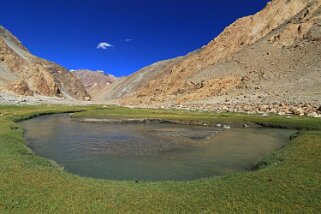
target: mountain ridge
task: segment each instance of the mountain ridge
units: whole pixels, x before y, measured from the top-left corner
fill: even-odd
[[[200,49],[182,57],[154,64],[144,68],[108,89],[100,93],[101,100],[114,99],[124,105],[130,105],[152,107],[180,105],[220,105],[227,108],[236,109],[243,105],[269,105],[273,103],[289,103],[297,104],[305,102],[314,105],[319,105],[321,80],[320,75],[320,48],[321,0],[273,0],[261,11],[254,15],[241,18],[229,26],[216,38]]]
[[[0,90],[3,92],[10,92],[19,95],[28,96],[39,95],[41,96],[56,97],[81,100],[90,100],[91,98],[83,86],[69,71],[57,64],[35,56],[30,53],[15,36],[2,26],[0,26]]]
[[[75,77],[81,81],[84,86],[86,90],[93,99],[96,99],[96,92],[104,89],[110,87],[110,85],[114,83],[120,79],[110,74],[105,74],[104,71],[94,71],[86,69],[79,69],[77,70],[73,70],[72,73]]]

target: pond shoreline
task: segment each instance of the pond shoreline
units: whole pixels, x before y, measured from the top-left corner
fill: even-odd
[[[161,123],[168,124],[189,125],[210,126],[222,127],[225,128],[232,127],[230,126],[237,128],[252,128],[263,127],[263,126],[253,123],[249,122],[243,123],[235,123],[237,122],[229,123],[223,123],[209,122],[207,123],[202,121],[194,120],[185,121],[183,120],[163,119],[157,118],[129,118],[113,119],[109,119],[87,118],[76,118],[71,115],[71,119],[77,121],[87,123],[96,123],[117,124],[122,124],[143,123]]]
[[[54,161],[69,171],[82,176],[88,176],[93,178],[114,179],[112,180],[131,179],[146,181],[181,180],[191,180],[218,176],[245,171],[251,171],[261,159],[271,151],[275,151],[288,143],[290,134],[283,130],[259,128],[238,128],[220,124],[216,126],[192,125],[186,121],[173,121],[165,119],[146,118],[114,119],[87,119],[87,123],[83,123],[79,120],[73,120],[70,114],[59,114],[20,123],[26,131],[24,136],[27,143],[34,153],[40,156]]]

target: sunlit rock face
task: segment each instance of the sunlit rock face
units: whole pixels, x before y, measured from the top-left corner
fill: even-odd
[[[91,99],[81,82],[74,77],[68,70],[56,64],[37,57],[33,55],[23,46],[19,40],[3,27],[0,26],[0,90],[12,92],[18,95],[24,95],[28,96],[37,95],[61,97],[76,99],[80,100]]]
[[[185,56],[153,64],[118,82],[108,89],[100,92],[101,100],[117,99],[124,104],[159,106],[163,104],[173,105],[178,104],[205,104],[239,103],[268,104],[275,102],[295,103],[320,101],[319,87],[321,83],[320,76],[321,17],[320,0],[273,0],[261,11],[254,15],[239,19],[229,26],[217,37],[204,47]]]

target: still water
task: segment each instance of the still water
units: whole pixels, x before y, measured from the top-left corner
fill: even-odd
[[[38,155],[53,160],[70,172],[83,176],[119,180],[146,180],[150,181],[171,180],[190,180],[209,177],[250,170],[258,160],[288,143],[289,136],[295,131],[280,129],[258,128],[234,128],[227,130],[221,128],[157,123],[118,124],[90,123],[84,123],[71,119],[67,114],[39,117],[21,122],[25,132],[25,136],[28,146]]]

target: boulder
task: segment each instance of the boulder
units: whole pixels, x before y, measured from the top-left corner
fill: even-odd
[[[296,115],[301,115],[299,114],[303,113],[303,109],[302,109],[298,107],[290,107],[289,110],[290,113],[291,111],[291,114]]]
[[[279,114],[277,115],[281,116],[285,116],[286,114],[286,113],[281,111],[277,113]]]
[[[317,118],[321,116],[319,115],[315,112],[311,112],[313,113],[308,114],[308,116]]]

